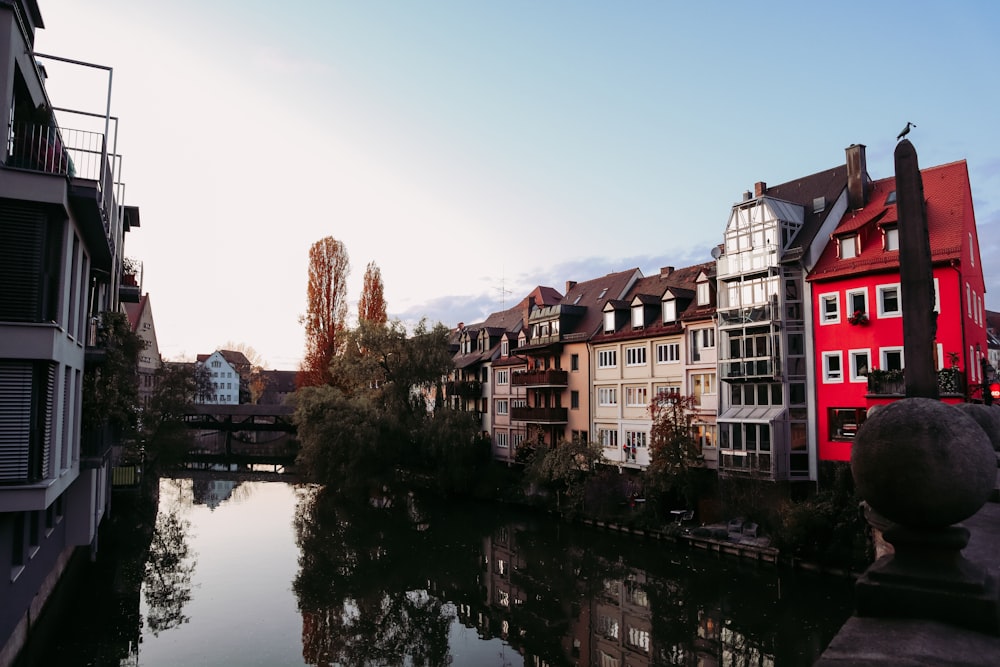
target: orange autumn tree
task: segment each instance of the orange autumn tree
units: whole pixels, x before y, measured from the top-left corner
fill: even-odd
[[[384,287],[379,267],[372,261],[367,266],[364,276],[362,291],[359,303],[358,318],[359,322],[366,322],[376,325],[385,325],[387,321],[386,303],[384,299]]]
[[[296,387],[318,386],[331,383],[330,363],[337,351],[340,336],[346,328],[347,306],[347,280],[350,270],[348,253],[344,244],[329,235],[313,244],[309,252],[309,261],[307,295],[307,313],[299,321],[305,325],[305,355],[296,378]]]

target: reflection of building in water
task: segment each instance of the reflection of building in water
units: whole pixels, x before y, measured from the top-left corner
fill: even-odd
[[[208,506],[209,508],[213,510],[230,497],[240,483],[230,480],[207,480],[199,479],[194,481],[193,491],[194,503]]]
[[[646,590],[646,573],[634,570],[623,579],[606,579],[600,592],[591,599],[593,626],[593,664],[605,667],[646,667],[652,663],[652,617],[649,599]]]
[[[715,667],[725,665],[737,665],[751,667],[772,667],[775,663],[774,656],[748,635],[733,627],[731,621],[724,618],[721,611],[717,608],[710,610],[701,609],[698,613],[698,635],[694,643],[695,663],[701,667]]]

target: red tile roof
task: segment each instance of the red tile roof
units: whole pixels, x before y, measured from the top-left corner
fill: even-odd
[[[862,237],[862,246],[857,258],[838,259],[837,243],[828,242],[808,280],[822,280],[848,275],[895,270],[899,268],[899,253],[895,251],[883,251],[879,227],[898,222],[896,203],[886,204],[887,197],[896,187],[895,177],[874,181],[867,205],[859,211],[846,214],[832,236],[857,233]],[[921,170],[932,262],[938,262],[961,258],[966,229],[974,225],[970,184],[966,162],[963,160]]]

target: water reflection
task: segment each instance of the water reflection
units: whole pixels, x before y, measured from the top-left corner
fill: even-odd
[[[484,640],[500,639],[519,654],[524,664],[618,666],[811,664],[850,612],[850,589],[847,583],[753,569],[696,552],[642,543],[553,522],[544,517],[515,516],[497,506],[451,507],[424,505],[409,497],[405,502],[350,505],[333,493],[316,489],[301,500],[294,519],[301,563],[293,586],[303,618],[303,659],[309,664],[385,664],[444,665],[456,660],[449,642],[449,627],[456,620]]]

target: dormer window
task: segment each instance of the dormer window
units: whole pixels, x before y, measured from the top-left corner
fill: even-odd
[[[631,310],[632,318],[632,329],[640,329],[644,327],[644,310],[641,304],[637,306],[633,306]]]
[[[857,256],[857,235],[851,235],[849,236],[842,237],[838,240],[839,244],[839,255],[840,259],[849,259]]]
[[[697,283],[697,304],[700,306],[709,305],[711,297],[710,292],[710,284],[707,280],[702,282]]]
[[[677,314],[676,301],[673,299],[662,301],[662,305],[663,323],[669,323],[677,321]]]
[[[614,332],[615,328],[615,313],[612,309],[604,313],[604,333],[610,333]]]
[[[884,251],[899,251],[899,242],[898,227],[894,226],[892,227],[888,227],[884,229]]]
[[[501,356],[505,357],[509,356],[509,342],[506,338],[501,341],[500,350]]]

